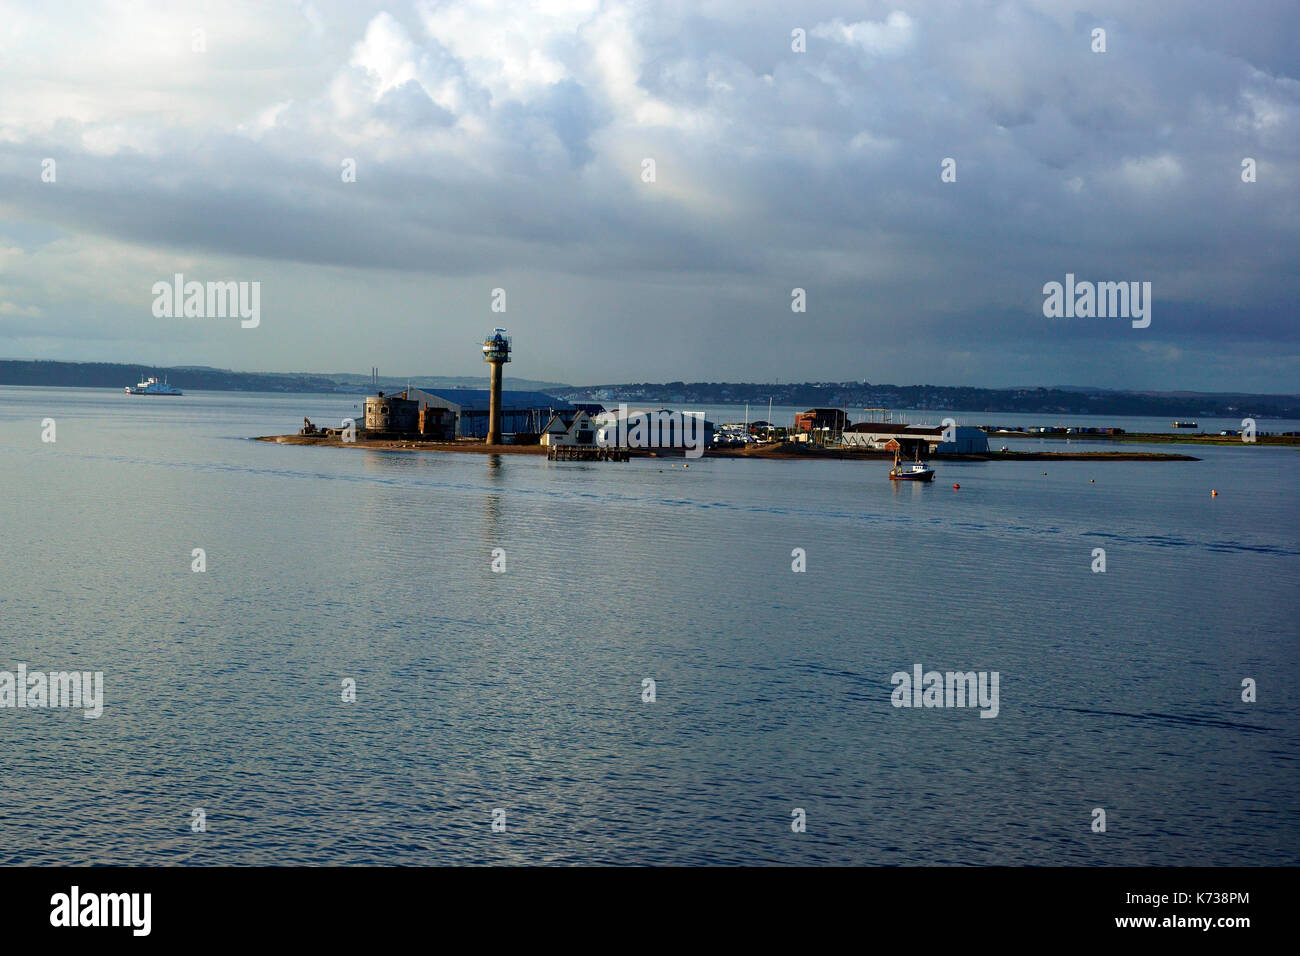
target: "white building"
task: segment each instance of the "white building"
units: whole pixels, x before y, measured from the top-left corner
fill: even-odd
[[[540,444],[547,446],[587,446],[594,445],[596,428],[586,410],[557,412],[553,414],[543,429],[540,438]]]

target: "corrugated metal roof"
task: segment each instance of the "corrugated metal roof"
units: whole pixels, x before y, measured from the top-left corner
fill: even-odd
[[[939,426],[919,425],[912,425],[897,423],[861,422],[846,427],[845,431],[856,433],[901,434],[909,433],[914,434],[938,434],[943,431]]]
[[[411,392],[422,392],[435,396],[469,411],[488,411],[490,398],[489,389],[432,388],[412,385]],[[539,408],[556,409],[572,409],[572,404],[541,392],[513,390],[502,390],[502,410],[517,408],[535,409]]]

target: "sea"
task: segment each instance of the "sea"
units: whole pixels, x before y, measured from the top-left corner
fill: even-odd
[[[638,458],[628,463],[548,462],[544,457],[316,448],[251,440],[359,416],[359,396],[189,392],[181,397],[132,397],[114,390],[1,387],[0,405],[0,864],[298,865],[595,864],[662,865],[1300,865],[1300,632],[1298,617],[1300,451],[1261,445],[1150,447],[1200,461],[939,461],[933,485],[890,483],[887,461]],[[4,671],[101,673],[101,715],[68,706],[4,706]],[[944,697],[933,707],[898,691],[914,669],[997,676],[996,708]],[[1117,424],[1131,431],[1169,431],[1170,421],[976,413],[961,424]],[[1008,439],[1010,448],[1105,449],[1109,444]],[[743,420],[743,408],[711,408],[715,420]],[[1297,423],[1259,421],[1259,431],[1294,430]]]

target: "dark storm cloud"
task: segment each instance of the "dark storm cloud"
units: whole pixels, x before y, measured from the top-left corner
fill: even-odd
[[[268,58],[287,74],[301,60],[295,89],[269,87],[218,118],[201,70],[173,104],[141,80],[127,98],[94,103],[81,87],[50,95],[48,78],[3,75],[7,86],[42,88],[48,123],[0,105],[0,184],[12,220],[46,224],[101,243],[127,242],[181,255],[263,261],[269,271],[307,265],[450,280],[528,272],[557,292],[536,307],[536,340],[568,341],[581,323],[572,313],[623,281],[630,292],[601,328],[611,341],[638,341],[608,370],[544,344],[533,355],[551,379],[680,378],[696,367],[713,379],[868,377],[995,384],[1081,381],[1077,349],[1090,349],[1102,385],[1121,369],[1139,385],[1294,388],[1300,97],[1295,50],[1281,38],[1300,29],[1295,4],[1094,5],[1087,13],[1059,3],[846,4],[838,8],[735,5],[575,8],[547,14],[482,2],[376,8],[361,30],[337,7],[318,3],[321,38],[304,27]],[[1070,274],[1093,281],[1150,280],[1155,298],[1151,328],[1133,331],[1125,321],[1044,319],[1042,286]],[[665,309],[738,333],[724,354],[682,354],[682,339],[639,342],[646,328],[676,322]],[[0,286],[0,301],[41,308],[41,245],[17,224],[2,232],[32,275]],[[43,155],[60,158],[57,189],[33,175]],[[401,329],[402,310],[378,308],[372,321]],[[808,290],[809,313],[790,313],[791,288]],[[956,159],[956,183],[939,181],[943,158]],[[830,358],[812,333],[835,334],[839,345]],[[1243,157],[1257,161],[1258,181],[1241,182]],[[1091,51],[1093,28],[1106,29],[1107,52]],[[185,114],[186,95],[210,105],[201,116]],[[342,183],[338,168],[355,159],[357,182]],[[791,51],[792,29],[805,30],[807,52]],[[252,7],[228,31],[260,25]],[[643,159],[656,161],[656,182],[641,181]],[[322,66],[312,44],[325,44],[335,61]],[[1215,381],[1201,381],[1213,355]]]

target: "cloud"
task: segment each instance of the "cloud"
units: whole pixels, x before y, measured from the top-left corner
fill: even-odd
[[[370,76],[374,99],[379,99],[388,91],[418,80],[419,71],[415,59],[415,48],[403,27],[390,14],[382,13],[372,19],[367,27],[365,36],[357,45],[350,60],[351,64],[359,67]]]
[[[862,21],[849,24],[838,18],[814,26],[812,36],[824,38],[853,47],[873,56],[895,56],[905,51],[913,42],[916,22],[903,11],[893,11],[882,22]]]
[[[1294,4],[1248,3],[1248,17],[1200,5],[1182,13],[1103,0],[1087,15],[1054,0],[852,3],[834,20],[780,3],[454,0],[397,5],[351,0],[234,3],[69,4],[58,16],[42,3],[10,2],[0,55],[0,244],[22,254],[0,257],[5,317],[0,353],[16,350],[15,321],[53,354],[93,359],[103,354],[251,368],[344,368],[356,363],[359,329],[375,355],[364,363],[454,375],[481,372],[476,355],[457,350],[481,331],[489,289],[508,284],[520,374],[559,380],[844,377],[984,383],[1085,381],[1088,366],[1107,384],[1277,387],[1295,380],[1300,204],[1300,55],[1277,38],[1300,27]],[[154,322],[139,291],[172,271],[263,281],[268,313],[255,341],[212,328]],[[1153,281],[1157,312],[1140,350],[1130,328],[1041,321],[1041,285],[1065,275]],[[1091,53],[1090,28],[1107,27],[1109,53]],[[809,313],[789,312],[792,287],[808,289]],[[790,49],[793,27],[809,29],[807,52]],[[1257,159],[1258,182],[1240,181],[1244,156]],[[41,181],[41,159],[57,160],[57,182]],[[956,182],[940,181],[943,158],[956,159]],[[206,52],[190,49],[193,29],[205,30]],[[356,162],[356,182],[340,177],[343,160]],[[644,160],[655,160],[655,182],[642,180]]]
[[[1169,188],[1178,184],[1184,176],[1182,165],[1175,156],[1168,154],[1123,159],[1119,169],[1119,175],[1122,180],[1134,189],[1143,192]]]

